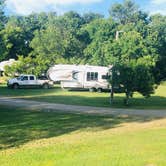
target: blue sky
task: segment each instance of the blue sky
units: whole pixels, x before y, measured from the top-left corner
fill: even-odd
[[[108,11],[111,5],[116,2],[123,2],[123,0],[6,0],[6,13],[10,14],[27,15],[33,12],[39,12],[46,11],[44,12],[51,11],[55,11],[59,14],[63,14],[65,12],[72,10],[76,11],[80,13],[93,12],[99,13],[105,15],[107,18],[108,14]],[[142,9],[150,13],[150,14],[159,13],[166,15],[166,0],[135,0],[135,1],[140,7]]]

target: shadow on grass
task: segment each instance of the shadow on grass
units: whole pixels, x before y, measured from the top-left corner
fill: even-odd
[[[10,97],[15,96],[15,97],[19,96],[23,96],[34,95],[38,95],[51,94],[57,92],[62,90],[58,87],[53,88],[49,89],[36,88],[35,90],[35,88],[29,89],[31,88],[23,89],[19,89],[13,90],[15,89],[8,88],[5,86],[0,86],[0,95],[3,96],[12,96]]]
[[[0,112],[0,150],[7,149],[13,147],[17,147],[27,142],[44,138],[49,138],[58,136],[79,130],[87,130],[89,131],[104,130],[117,127],[127,122],[142,122],[154,120],[155,119],[149,118],[136,117],[108,116],[95,115],[75,114],[69,113],[67,114],[63,113],[34,111],[24,110],[17,109],[0,106],[1,111]]]
[[[129,106],[125,106],[124,103],[124,101],[125,97],[121,96],[115,96],[113,105],[110,105],[109,101],[110,99],[108,94],[108,97],[104,96],[96,96],[92,97],[75,95],[69,95],[71,96],[63,95],[58,96],[60,95],[54,96],[56,95],[49,95],[45,96],[39,95],[41,96],[33,96],[26,98],[32,100],[45,102],[56,103],[72,105],[92,106],[97,107],[110,107],[114,108],[139,109],[166,109],[166,98],[164,97],[157,96],[153,96],[147,99],[142,97],[141,98],[135,97],[136,98],[131,98],[129,102]]]
[[[124,102],[124,94],[115,94],[115,98],[114,103],[112,106],[109,103],[109,93],[104,93],[98,94],[100,93],[80,92],[77,91],[71,92],[62,91],[59,87],[56,87],[52,89],[46,89],[48,90],[42,89],[19,89],[17,90],[9,89],[5,87],[0,87],[0,95],[4,96],[8,96],[10,97],[27,99],[46,102],[56,103],[74,105],[92,106],[103,107],[124,108],[148,109],[166,109],[166,97],[158,96],[152,96],[149,98],[145,99],[144,97],[140,97],[136,96],[134,98],[130,99],[130,103],[129,106],[125,106],[123,100]]]

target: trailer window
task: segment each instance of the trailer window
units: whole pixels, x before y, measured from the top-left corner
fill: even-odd
[[[107,74],[108,75],[102,75],[102,79],[107,80],[111,77]]]
[[[98,80],[98,72],[87,72],[87,81],[94,81]]]
[[[74,72],[72,76],[72,77],[74,80],[78,80],[78,72]]]

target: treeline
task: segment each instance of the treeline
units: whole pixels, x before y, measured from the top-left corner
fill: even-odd
[[[152,16],[143,11],[131,0],[125,0],[123,4],[116,3],[109,8],[110,17],[105,19],[102,15],[94,13],[87,13],[83,15],[72,11],[60,16],[53,12],[49,13],[36,13],[26,16],[15,16],[5,17],[3,10],[3,0],[0,0],[0,51],[0,61],[5,60],[10,58],[19,59],[20,63],[14,65],[10,71],[14,70],[20,73],[30,73],[39,74],[43,73],[51,66],[58,63],[81,64],[88,64],[108,66],[108,65],[112,64],[116,67],[115,71],[125,70],[129,69],[129,73],[133,73],[132,78],[136,74],[145,72],[145,75],[140,76],[139,80],[146,75],[149,80],[153,76],[153,82],[158,83],[166,78],[166,16],[158,14]],[[147,66],[150,68],[150,74],[146,73],[148,71],[142,71],[140,70]],[[138,86],[130,91],[138,90]],[[118,80],[123,83],[122,77]],[[130,71],[131,67],[135,72]],[[137,78],[136,83],[140,82]],[[135,66],[138,71],[134,70]],[[127,75],[128,73],[123,73]]]

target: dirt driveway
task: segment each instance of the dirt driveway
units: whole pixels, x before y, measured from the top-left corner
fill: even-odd
[[[62,104],[58,104],[43,102],[33,101],[21,99],[14,99],[7,97],[0,97],[0,105],[13,106],[13,107],[24,108],[33,110],[40,109],[38,110],[49,111],[67,112],[80,113],[99,114],[103,115],[101,114],[107,115],[105,114],[112,115],[130,115],[143,116],[162,117],[166,117],[166,110],[153,110],[129,109],[120,109],[110,108],[98,107],[84,106],[68,105]]]

